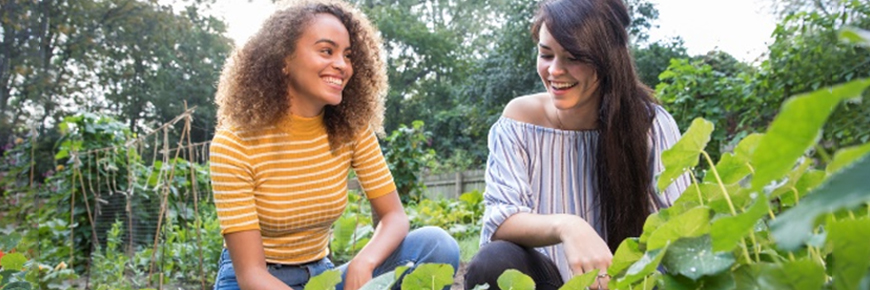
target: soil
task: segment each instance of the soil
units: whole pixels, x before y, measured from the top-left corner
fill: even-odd
[[[451,290],[464,290],[464,276],[467,271],[467,263],[465,262],[461,262],[458,270],[455,276],[453,285],[451,286]]]

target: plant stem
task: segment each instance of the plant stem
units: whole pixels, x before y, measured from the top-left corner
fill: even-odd
[[[825,163],[826,164],[832,163],[831,162],[832,160],[830,156],[823,147],[821,147],[818,143],[813,147],[817,150],[816,151],[820,156]]]
[[[687,171],[689,172],[692,179],[692,184],[696,187],[699,200],[701,206],[704,206],[704,199],[701,193],[701,190],[698,184],[695,176],[692,170]]]
[[[725,197],[732,215],[737,215],[736,210],[731,199],[729,194],[726,189],[716,168],[711,158],[707,152],[703,150],[700,151],[710,165],[713,173],[716,178],[717,182]]]
[[[701,150],[702,155],[704,156],[710,166],[711,169],[723,194],[725,197],[730,209],[732,216],[737,216],[736,210],[731,199],[729,194],[723,183],[721,178],[711,158],[707,152],[703,150]],[[750,258],[745,240],[741,238],[741,245],[743,252],[744,257],[745,257],[748,263],[752,263],[752,259]],[[754,232],[753,234],[753,241],[754,239]]]

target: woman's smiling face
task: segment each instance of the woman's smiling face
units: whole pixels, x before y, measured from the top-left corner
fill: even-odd
[[[548,30],[546,24],[542,24],[539,33],[539,37],[537,65],[537,71],[553,102],[556,107],[563,110],[592,106],[597,109],[600,101],[600,96],[598,92],[599,82],[597,74],[592,66],[576,58],[563,48]]]
[[[319,114],[325,105],[338,105],[342,100],[342,91],[353,74],[353,69],[350,58],[351,46],[349,34],[346,28],[338,18],[330,14],[316,14],[297,42],[294,54],[286,60],[286,73],[289,79],[289,86],[288,90],[291,100],[291,110],[294,114],[304,116],[313,116]]]

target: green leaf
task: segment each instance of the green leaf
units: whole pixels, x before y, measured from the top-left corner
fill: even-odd
[[[855,146],[841,149],[837,151],[832,161],[827,166],[825,171],[829,174],[833,174],[844,167],[854,162],[860,158],[870,153],[870,143],[869,143],[858,146]]]
[[[395,280],[397,280],[411,267],[404,265],[394,268],[396,269],[395,270],[391,272],[394,272]]]
[[[13,250],[18,244],[21,240],[22,236],[17,232],[13,232],[7,235],[0,236],[0,250],[8,252],[9,251]]]
[[[674,290],[720,290],[741,289],[743,288],[736,288],[736,284],[734,279],[732,276],[730,271],[727,271],[714,276],[706,276],[696,281],[683,276],[675,275],[664,275],[664,285],[663,289]]]
[[[728,270],[730,266],[734,264],[735,260],[731,252],[724,252],[716,253],[712,250],[710,235],[703,235],[703,236],[692,238],[683,238],[676,241],[671,244],[667,253],[662,262],[667,269],[667,273],[677,273],[696,281],[703,276],[713,276]]]
[[[748,206],[752,200],[753,192],[747,189],[740,187],[739,184],[729,184],[725,186],[725,190],[729,193],[727,199],[721,188],[716,184],[711,184],[714,186],[708,186],[707,188],[701,187],[707,190],[704,193],[709,200],[707,206],[708,206],[717,213],[728,214],[732,214],[728,201],[730,199],[736,210],[742,209],[744,206]]]
[[[508,269],[498,277],[497,282],[500,289],[511,290],[535,290],[535,284],[532,278],[515,269]]]
[[[0,289],[2,289],[2,285],[4,285],[8,284],[11,279],[12,275],[16,273],[18,273],[21,271],[13,270],[0,270]]]
[[[831,176],[822,184],[801,200],[799,205],[784,212],[771,224],[771,232],[780,247],[786,250],[793,250],[799,247],[811,234],[815,222],[820,215],[837,211],[841,209],[854,207],[870,202],[870,179],[867,174],[870,170],[870,156],[866,156],[849,167],[842,170]]]
[[[454,278],[454,270],[451,264],[422,264],[404,278],[402,284],[402,289],[439,290],[446,286],[452,285]]]
[[[59,160],[63,158],[69,157],[69,150],[67,149],[62,149],[58,151],[58,152],[55,156],[55,160]]]
[[[0,260],[0,266],[5,270],[14,270],[21,271],[24,265],[27,260],[23,254],[15,252],[17,253],[12,253],[4,255]]]
[[[669,243],[685,237],[697,237],[709,233],[710,229],[710,208],[706,207],[697,207],[681,215],[672,218],[652,233],[647,244],[647,250],[652,250],[664,247]]]
[[[634,263],[643,257],[644,253],[639,250],[638,238],[628,238],[623,240],[617,249],[613,257],[611,265],[608,269],[608,274],[612,277],[616,277],[622,274],[622,272],[632,265]]]
[[[792,262],[786,262],[782,264],[760,264],[759,286],[763,289],[799,290],[812,289],[820,289],[825,281],[825,271],[824,267],[808,259],[803,259]]]
[[[307,283],[304,288],[304,290],[334,290],[336,285],[338,285],[341,281],[341,272],[338,270],[327,270],[316,276],[311,278]]]
[[[766,195],[760,194],[757,200],[749,209],[742,213],[735,216],[724,217],[714,221],[711,228],[712,248],[713,252],[727,251],[731,251],[743,237],[752,230],[757,221],[763,217],[767,212],[769,208],[769,203]]]
[[[820,170],[810,169],[802,175],[794,187],[798,192],[793,191],[789,194],[784,194],[779,196],[781,205],[790,207],[796,204],[798,200],[807,194],[813,189],[817,187],[828,176],[825,172]]]
[[[868,267],[870,267],[870,247],[867,246],[867,237],[870,237],[870,219],[866,218],[855,220],[843,220],[834,222],[827,224],[828,236],[828,243],[832,244],[833,250],[833,273],[834,289],[841,289],[856,290],[862,278],[867,272]]]
[[[627,289],[632,285],[648,276],[656,271],[656,269],[660,264],[667,251],[668,247],[666,246],[662,248],[651,250],[645,253],[643,257],[632,265],[622,278],[614,277],[608,285],[608,289]]]
[[[696,118],[681,139],[669,149],[664,151],[661,157],[663,165],[665,169],[658,178],[657,185],[658,191],[662,191],[674,181],[678,177],[698,164],[698,156],[710,140],[710,135],[713,130],[713,123],[707,121],[702,118]]]
[[[14,282],[10,283],[1,289],[6,290],[28,290],[33,289],[30,287],[32,287],[30,283],[22,281],[17,281],[19,282]]]
[[[772,123],[752,156],[751,164],[756,167],[752,182],[752,188],[756,190],[781,177],[793,167],[797,159],[816,143],[820,135],[820,130],[830,114],[839,102],[845,99],[860,97],[861,93],[870,85],[870,79],[861,79],[834,87],[819,90],[788,99],[783,105],[779,114]]]
[[[735,289],[746,290],[767,290],[759,284],[761,268],[759,264],[752,264],[750,265],[744,265],[738,268],[732,272],[733,274],[734,281],[736,285]]]
[[[870,47],[870,31],[869,31],[854,27],[844,27],[840,32],[840,39],[846,42],[865,46]]]
[[[394,283],[397,280],[398,276],[394,275],[394,271],[391,271],[374,278],[361,287],[360,290],[378,290],[389,289]]]
[[[793,194],[796,189],[795,186],[813,162],[808,158],[800,158],[800,163],[797,167],[786,174],[785,182],[777,185],[775,188],[773,186],[769,186],[765,189],[773,189],[769,197],[773,199],[777,198],[785,194]]]
[[[596,281],[599,269],[594,269],[593,271],[585,273],[581,275],[575,276],[566,283],[558,289],[561,290],[585,289],[590,286]]]
[[[638,242],[641,244],[646,244],[653,232],[666,222],[665,214],[671,209],[670,208],[654,213],[648,216],[644,224],[643,228],[643,232],[639,238]]]
[[[733,153],[724,153],[716,166],[717,171],[723,183],[728,184],[736,183],[747,176],[752,172],[749,164],[750,158],[757,147],[763,136],[762,134],[754,133],[742,139],[738,144]],[[715,174],[707,174],[704,179],[705,182],[716,183]]]

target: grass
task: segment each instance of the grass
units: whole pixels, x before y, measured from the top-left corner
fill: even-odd
[[[479,248],[479,237],[468,237],[458,241],[460,252],[460,258],[461,262],[469,262],[474,255],[478,252]]]

